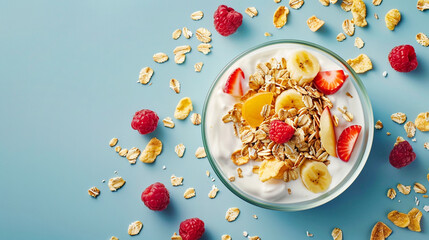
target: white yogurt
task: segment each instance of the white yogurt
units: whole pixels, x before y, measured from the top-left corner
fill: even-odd
[[[243,71],[247,81],[249,76],[256,71],[256,65],[261,62],[267,62],[273,57],[280,61],[283,56],[287,60],[291,53],[297,50],[304,49],[312,53],[319,61],[321,67],[321,71],[342,69],[347,72],[342,66],[338,65],[329,58],[324,53],[312,48],[307,48],[301,45],[288,43],[280,43],[261,48],[248,54],[235,62],[229,69],[227,69],[215,86],[212,93],[207,106],[205,122],[207,144],[213,159],[219,166],[226,176],[237,176],[237,167],[230,159],[231,154],[242,146],[240,139],[235,136],[232,123],[223,123],[221,119],[239,100],[223,92],[222,89],[231,73],[239,66]],[[244,192],[254,197],[268,202],[279,203],[295,203],[313,199],[324,193],[315,194],[306,189],[300,178],[294,181],[286,182],[279,180],[273,179],[266,182],[261,182],[257,174],[252,174],[252,167],[261,163],[251,160],[247,164],[240,166],[243,171],[244,178],[236,177],[234,182],[231,183]],[[364,129],[364,118],[362,105],[357,92],[351,80],[347,79],[341,89],[336,93],[332,95],[328,95],[334,106],[331,110],[331,113],[339,117],[339,124],[335,131],[337,139],[345,127],[356,124],[361,125]],[[332,177],[332,182],[327,192],[339,184],[350,171],[356,163],[359,150],[363,144],[362,137],[359,137],[352,155],[349,162],[344,162],[338,158],[329,156],[330,163],[328,169]],[[350,112],[354,115],[354,120],[350,123],[344,120],[337,108],[346,106]],[[347,91],[354,97],[352,98],[345,95]],[[292,194],[288,194],[287,188],[292,190]]]

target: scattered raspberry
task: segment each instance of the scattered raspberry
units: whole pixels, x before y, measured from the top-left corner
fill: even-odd
[[[399,72],[409,72],[417,68],[418,64],[415,51],[413,47],[410,45],[401,45],[393,48],[389,54],[388,59],[393,69],[394,69]]]
[[[150,209],[155,211],[159,211],[164,210],[168,206],[170,199],[168,190],[165,187],[162,183],[156,182],[148,187],[144,190],[141,196],[141,198],[145,205]]]
[[[416,156],[411,145],[407,141],[404,141],[397,143],[392,150],[389,156],[389,161],[392,166],[396,168],[400,168],[404,167],[408,165],[415,160]]]
[[[182,238],[184,240],[197,240],[201,238],[205,230],[204,226],[204,222],[198,218],[192,218],[184,221],[180,224],[179,234]]]
[[[228,36],[232,34],[241,26],[242,22],[242,14],[236,11],[232,8],[228,7],[225,5],[220,5],[214,14],[214,25],[217,32],[223,36]]]
[[[131,127],[136,130],[138,130],[140,134],[147,134],[153,132],[157,127],[158,122],[159,118],[156,113],[152,111],[147,109],[143,109],[135,113],[135,114],[131,123]]]
[[[282,121],[278,120],[275,120],[271,122],[269,133],[269,138],[273,141],[279,144],[280,144],[284,143],[288,141],[293,137],[295,130],[293,127]]]

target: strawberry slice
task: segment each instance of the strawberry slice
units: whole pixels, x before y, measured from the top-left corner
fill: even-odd
[[[323,93],[327,95],[332,94],[336,92],[341,88],[345,81],[348,76],[344,74],[344,70],[335,70],[331,71],[326,71],[320,72],[318,73],[313,81],[317,88],[318,89]]]
[[[349,127],[345,129],[344,129],[339,138],[337,144],[337,152],[340,159],[346,162],[348,162],[352,153],[354,147],[357,140],[362,127],[358,125],[353,125]]]
[[[242,68],[237,68],[229,77],[222,91],[233,96],[237,97],[241,97],[243,94],[242,84],[242,80],[245,78],[244,73],[241,69]]]

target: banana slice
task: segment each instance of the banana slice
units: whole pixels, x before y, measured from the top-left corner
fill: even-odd
[[[303,183],[307,189],[314,193],[324,192],[328,189],[331,183],[332,178],[325,164],[321,162],[306,160],[300,168],[301,178]]]
[[[290,73],[291,79],[296,80],[299,85],[303,85],[312,81],[320,70],[320,65],[318,60],[315,56],[308,52],[304,50],[299,50],[292,54],[287,61],[287,68]]]
[[[280,109],[285,108],[286,110],[288,109],[295,108],[298,110],[303,107],[305,107],[305,105],[302,99],[302,95],[297,91],[294,89],[288,89],[280,94],[276,99],[275,106],[275,112],[277,113]]]

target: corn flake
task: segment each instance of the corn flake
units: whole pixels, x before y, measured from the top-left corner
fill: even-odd
[[[336,38],[337,41],[340,42],[344,41],[346,39],[346,35],[345,37],[344,33],[339,33]]]
[[[158,155],[162,152],[162,142],[158,139],[155,137],[151,139],[141,154],[139,160],[145,163],[153,163],[156,159]]]
[[[371,233],[371,237],[370,240],[383,240],[389,236],[392,232],[392,231],[387,225],[382,222],[377,222],[374,226]]]
[[[289,9],[284,6],[279,6],[275,12],[273,16],[273,23],[275,27],[279,29],[283,27],[287,22],[287,16],[289,13]]]
[[[193,107],[191,99],[188,97],[184,97],[186,98],[182,98],[177,105],[174,113],[174,117],[181,120],[186,119],[191,111],[193,110]]]
[[[421,232],[421,230],[420,221],[422,217],[422,213],[419,209],[415,208],[413,208],[408,212],[408,216],[410,220],[408,227],[409,230],[417,232]]]
[[[353,17],[353,21],[355,25],[360,27],[364,27],[367,25],[366,16],[366,7],[365,3],[361,0],[353,0],[353,3],[351,9]]]
[[[423,112],[419,114],[418,115],[415,121],[415,125],[417,128],[419,130],[423,132],[429,131],[429,112]]]
[[[429,9],[429,0],[418,0],[417,5],[417,9],[421,11],[423,11]]]
[[[244,165],[245,164],[249,162],[249,157],[247,156],[242,156],[241,153],[241,149],[234,151],[231,155],[231,159],[234,164],[238,166]]]
[[[400,21],[401,20],[401,16],[400,12],[396,9],[392,9],[386,13],[385,18],[386,27],[390,30],[393,31]]]
[[[365,54],[360,54],[357,58],[353,59],[348,59],[347,62],[353,69],[356,73],[363,73],[368,71],[372,69],[372,63],[369,57]]]
[[[283,177],[284,170],[285,172],[286,170],[286,166],[284,162],[275,159],[271,159],[269,160],[264,160],[261,164],[259,168],[259,179],[263,182],[267,181],[273,178],[279,177],[279,176]]]
[[[389,220],[397,226],[403,228],[407,227],[410,223],[410,220],[407,214],[402,213],[395,210],[393,211],[391,211],[387,216]]]
[[[314,15],[312,16],[307,20],[307,24],[310,29],[312,32],[316,32],[318,30],[323,26],[325,22],[323,20],[319,19],[315,16]]]

